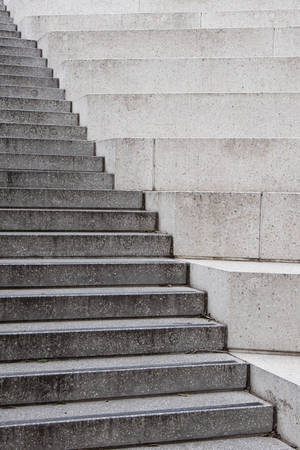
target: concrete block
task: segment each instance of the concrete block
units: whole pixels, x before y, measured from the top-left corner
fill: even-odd
[[[124,59],[67,60],[57,67],[56,74],[60,80],[60,85],[66,90],[67,98],[73,100],[88,94],[131,94],[210,93],[230,93],[295,92],[300,92],[300,58],[279,58],[267,57],[265,58],[206,58]]]
[[[212,4],[211,0],[166,0],[162,2],[159,0],[127,0],[125,4],[122,0],[100,0],[96,2],[93,0],[85,0],[85,3],[80,0],[60,0],[60,4],[58,9],[56,0],[48,0],[45,4],[45,0],[7,0],[6,3],[14,18],[18,23],[24,16],[43,15],[64,15],[93,14],[130,13],[145,12],[149,13],[178,12],[199,12],[215,10],[218,11],[228,11],[282,9],[299,9],[299,4],[298,0],[215,0]]]
[[[234,11],[221,12],[215,11],[202,13],[201,20],[201,26],[204,28],[256,28],[260,27],[267,28],[294,27],[300,25],[300,9],[274,9],[270,10]]]
[[[275,30],[274,41],[274,56],[300,56],[300,49],[298,44],[300,36],[300,27],[288,27],[286,28],[280,28]]]
[[[31,39],[39,40],[45,34],[54,31],[84,31],[116,30],[177,29],[201,28],[201,15],[198,13],[178,13],[174,13],[160,14],[150,13],[99,14],[63,15],[35,15],[24,17],[19,24],[19,27],[22,31],[22,36]]]
[[[174,241],[174,255],[179,256],[232,258],[258,258],[259,249],[260,193],[196,192],[146,192],[146,210],[159,212],[159,230],[172,234]]]
[[[267,351],[296,352],[300,350],[299,328],[300,306],[299,300],[300,278],[300,269],[298,265],[285,263],[213,261],[189,260],[190,266],[191,285],[195,288],[203,289],[208,292],[208,309],[211,316],[228,325],[228,346],[232,349],[241,349]]]
[[[116,138],[199,138],[254,138],[298,138],[300,131],[300,125],[297,119],[300,114],[300,94],[276,93],[267,94],[184,94],[122,95],[87,95],[74,101],[74,111],[81,114],[81,123],[88,128],[89,139],[98,140]]]
[[[115,182],[118,189],[135,189],[165,191],[233,191],[238,192],[261,191],[300,191],[299,171],[300,165],[300,141],[296,139],[184,139],[165,138],[167,139],[114,139],[97,142],[97,155],[105,157],[107,171],[115,174]]]
[[[300,229],[299,225],[300,215],[300,193],[279,193],[267,192],[263,194],[262,201],[261,245],[261,257],[267,259],[287,259],[300,260]]]
[[[39,47],[43,49],[43,54],[49,61],[49,66],[55,69],[63,61],[67,59],[131,58],[200,57],[260,57],[273,56],[273,47],[274,33],[273,29],[231,29],[215,30],[211,29],[169,30],[116,31],[79,31],[51,32],[42,37],[39,41]],[[263,47],[260,42],[264,42]]]
[[[145,139],[120,139],[114,140],[97,141],[96,148],[97,155],[105,157],[105,164],[106,170],[110,173],[114,173],[116,178],[115,188],[123,190],[152,190],[154,186],[154,173],[153,171],[154,157],[153,153],[154,149],[154,141]]]
[[[282,438],[293,446],[300,447],[300,357],[298,356],[244,353],[236,353],[240,358],[246,361],[250,364],[250,371],[252,392],[269,401],[276,406],[277,424],[277,429]]]

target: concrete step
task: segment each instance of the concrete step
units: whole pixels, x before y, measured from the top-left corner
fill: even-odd
[[[48,125],[69,126],[79,126],[79,117],[77,114],[69,113],[56,113],[37,111],[10,110],[0,110],[0,122],[3,123],[26,124]]]
[[[36,48],[25,47],[13,46],[0,46],[0,55],[20,56],[31,57],[40,57],[42,56],[42,52],[40,49]]]
[[[49,77],[22,76],[8,75],[10,74],[4,75],[0,75],[0,86],[23,86],[23,87],[27,86],[34,87],[43,87],[58,88],[59,84],[58,79],[54,79]],[[0,70],[1,73],[1,67]]]
[[[21,258],[26,257],[37,258],[50,257],[48,258],[65,257],[157,257],[168,257],[172,256],[172,239],[170,235],[155,233],[119,233],[63,232],[17,232],[0,232],[0,258]]]
[[[178,442],[175,444],[161,444],[157,446],[159,450],[254,450],[288,450],[293,448],[273,437],[246,437],[244,438],[237,438],[217,439],[202,441],[182,442]],[[151,446],[145,445],[147,446],[137,446],[135,450],[151,450]],[[129,450],[129,448],[127,447],[122,450]]]
[[[265,434],[271,432],[273,425],[273,407],[269,404],[246,392],[237,392],[233,392],[177,395],[105,401],[69,403],[62,405],[19,406],[15,408],[8,408],[3,411],[3,416],[1,429],[1,439],[7,450],[14,450],[21,446],[26,450],[39,450],[41,446],[59,450],[75,448],[84,448],[87,444],[91,447],[105,448],[109,446],[130,445],[146,443],[164,442],[188,439],[200,439],[227,436],[258,434]],[[51,436],[51,443],[49,447],[49,436]]]
[[[10,96],[12,97],[0,97],[0,109],[8,109],[30,111],[57,112],[71,112],[71,102],[66,101],[62,100],[58,100],[43,98],[33,98],[40,93],[42,96],[42,88],[40,91],[35,89],[26,88],[28,93],[32,92],[32,98],[24,98],[26,97],[21,98]],[[7,88],[5,88],[5,92],[7,92]],[[46,91],[51,88],[47,88]],[[54,92],[57,89],[53,89]]]
[[[87,132],[86,128],[77,126],[68,126],[50,125],[38,124],[6,123],[0,123],[0,137],[11,137],[15,136],[24,138],[35,139],[75,139],[84,140],[87,136]]]
[[[3,31],[15,31],[17,30],[17,26],[11,23],[6,23],[8,22],[2,23],[0,19],[0,30]]]
[[[8,138],[0,137],[0,153],[10,154],[13,158],[15,154],[33,155],[32,154],[43,156],[73,156],[77,155],[81,156],[93,156],[95,153],[95,147],[94,142],[88,141],[48,139],[34,139],[10,137]]]
[[[42,68],[46,68],[47,66],[47,61],[45,58],[39,57],[20,56],[6,55],[0,55],[0,64],[3,65],[8,65],[25,66],[29,66],[33,68],[38,67]]]
[[[251,138],[298,138],[300,132],[299,123],[296,119],[300,114],[300,93],[266,93],[264,94],[200,94],[106,95],[91,94],[74,101],[74,111],[81,111],[81,124],[88,127],[88,139],[99,140],[115,138],[167,138]],[[135,105],[129,109],[127,105]],[[164,118],[158,121],[157,117]],[[109,121],[105,120],[109,116]]]
[[[69,59],[93,59],[118,58],[122,59],[141,58],[196,57],[201,58],[212,57],[216,58],[253,57],[269,57],[274,56],[274,32],[273,28],[266,29],[259,28],[255,29],[219,29],[159,30],[111,31],[82,31],[52,32],[45,35],[39,40],[39,47],[43,49],[43,54],[48,59],[50,67],[57,68],[62,61]],[[283,43],[281,38],[276,45],[276,49],[279,51]]]
[[[65,171],[61,170],[55,171],[13,170],[8,171],[0,169],[0,187],[28,187],[32,188],[77,189],[113,189],[114,183],[113,175],[100,172],[89,172],[73,171],[69,170]]]
[[[0,153],[0,166],[2,169],[23,170],[67,170],[75,171],[100,172],[104,172],[104,158],[100,157],[76,156],[41,155]]]
[[[31,40],[16,38],[1,38],[0,36],[0,46],[7,47],[15,47],[32,48],[36,49],[37,47],[37,43],[35,40]]]
[[[45,67],[38,67],[21,65],[5,64],[0,64],[0,75],[4,75],[32,77],[47,77],[51,78],[53,74],[53,70],[51,68]]]
[[[42,87],[34,87],[12,86],[0,86],[0,97],[20,97],[21,101],[23,98],[34,99],[38,99],[59,100],[64,100],[65,96],[64,90],[56,88]]]
[[[146,318],[104,320],[66,321],[4,323],[0,325],[0,361],[48,359],[80,357],[157,354],[211,351],[222,351],[225,345],[226,327],[215,322],[200,318],[191,318],[174,317],[170,318]]]
[[[4,30],[0,30],[0,38],[19,38],[21,37],[21,33],[18,31],[12,31]]]
[[[0,207],[16,208],[74,208],[113,209],[117,208],[124,209],[143,209],[144,196],[142,192],[134,191],[122,191],[100,190],[58,189],[10,188],[0,188]]]
[[[300,58],[281,58],[267,57],[263,58],[191,58],[139,59],[75,60],[69,60],[64,62],[57,71],[57,75],[60,79],[61,86],[66,90],[69,99],[75,99],[87,94],[127,94],[214,93],[227,93],[300,92]]]
[[[27,38],[38,40],[45,34],[54,31],[85,31],[93,30],[97,31],[104,30],[125,30],[184,29],[196,28],[197,29],[201,27],[201,14],[191,12],[179,13],[175,12],[173,13],[142,13],[104,14],[58,15],[28,16],[22,22],[22,31]]]
[[[7,322],[47,320],[94,319],[140,317],[187,316],[199,316],[205,314],[207,301],[206,294],[202,291],[197,291],[188,287],[163,287],[159,286],[129,287],[99,288],[32,289],[0,290],[0,301],[1,321]]]
[[[295,27],[300,25],[300,9],[271,9],[273,10],[250,11],[252,10],[244,11],[236,11],[226,12],[214,11],[203,13],[201,19],[201,24],[203,28],[256,28],[261,27],[266,28]]]
[[[101,210],[89,209],[77,210],[67,209],[63,210],[57,209],[0,209],[0,227],[1,231],[89,231],[115,231],[148,232],[155,231],[157,226],[157,214],[153,212],[149,212],[134,210]],[[120,200],[115,207],[124,207],[120,196]],[[142,207],[142,202],[137,202],[138,207]],[[86,207],[83,199],[82,208]],[[73,207],[77,207],[76,200]],[[11,207],[8,201],[6,206]],[[130,207],[134,207],[131,203]]]
[[[185,285],[187,281],[187,265],[176,260],[164,258],[165,259],[151,258],[146,259],[138,258],[66,258],[62,259],[0,259],[0,288],[17,287],[52,287],[91,286],[150,285]]]
[[[225,353],[205,353],[190,355],[185,354],[155,355],[89,359],[52,361],[41,363],[35,362],[0,364],[1,405],[13,405],[97,399],[168,394],[183,392],[194,392],[237,389],[245,389],[247,385],[247,364]]]

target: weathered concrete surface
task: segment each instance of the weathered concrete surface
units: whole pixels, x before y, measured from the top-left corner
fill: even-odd
[[[107,171],[115,174],[115,185],[117,189],[171,191],[203,191],[207,190],[221,192],[282,191],[287,192],[300,191],[299,169],[300,165],[300,139],[220,139],[188,139],[173,138],[159,139],[141,139],[116,139],[97,141],[97,154],[105,157]]]
[[[237,193],[215,192],[154,192],[146,192],[146,210],[159,212],[159,229],[172,235],[174,240],[174,252],[175,256],[234,258],[257,258],[259,254],[259,238],[260,204],[261,198],[260,193]]]
[[[300,267],[296,264],[254,262],[189,260],[190,266],[191,285],[196,288],[207,290],[209,299],[208,306],[209,313],[215,318],[228,325],[228,348],[237,349],[294,352],[300,352],[299,326],[300,308],[299,298],[300,278]]]
[[[296,447],[300,447],[300,356],[279,355],[244,353],[236,353],[240,358],[250,363],[250,369],[252,392],[269,401],[276,405],[277,417],[277,425],[278,431],[282,437]]]

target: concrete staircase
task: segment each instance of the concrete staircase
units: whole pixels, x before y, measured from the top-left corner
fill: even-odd
[[[78,117],[65,97],[35,42],[21,39],[2,1],[0,1],[0,271],[0,447],[6,450],[77,449],[157,444],[164,449],[245,449],[284,450],[290,447],[271,437],[274,426],[272,405],[248,393],[248,365],[226,352],[226,327],[206,317],[206,293],[189,287],[189,267],[187,263],[172,258],[172,238],[158,231],[158,218],[156,212],[145,212],[143,192],[114,190],[114,177],[104,171],[104,158],[94,156],[94,144],[87,141],[86,129],[79,126]]]

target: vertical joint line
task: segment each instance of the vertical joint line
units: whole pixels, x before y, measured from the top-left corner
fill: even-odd
[[[156,189],[155,184],[155,177],[156,161],[156,139],[153,139],[152,156],[152,190],[155,191]]]

